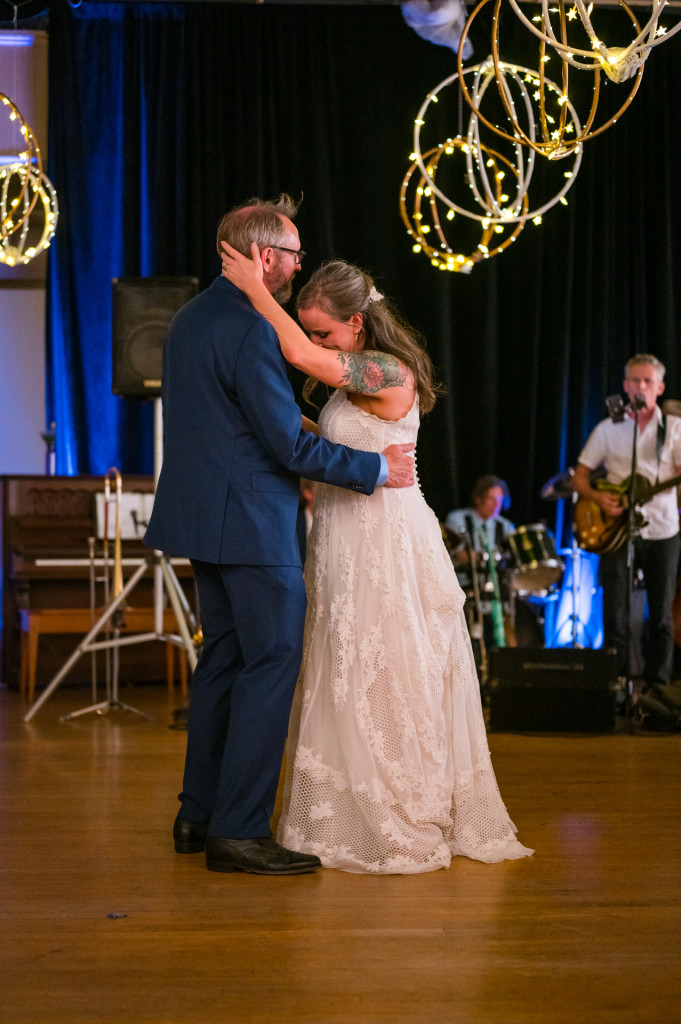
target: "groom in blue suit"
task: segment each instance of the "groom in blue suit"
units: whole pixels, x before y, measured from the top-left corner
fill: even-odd
[[[222,277],[181,309],[171,323],[163,358],[164,460],[145,543],[164,553],[190,557],[199,593],[204,644],[192,682],[182,803],[172,832],[178,853],[205,852],[209,870],[300,875],[321,866],[316,857],[284,849],[273,840],[270,827],[292,699],[301,659],[306,600],[296,529],[300,475],[369,494],[379,485],[402,486],[413,484],[413,461],[402,446],[392,446],[381,454],[357,451],[331,443],[304,429],[275,332],[243,293]],[[293,218],[297,205],[286,195],[274,204],[255,199],[225,215],[218,230],[217,249],[223,239],[247,255],[253,240],[259,245],[266,287],[281,302],[288,300],[303,255]]]

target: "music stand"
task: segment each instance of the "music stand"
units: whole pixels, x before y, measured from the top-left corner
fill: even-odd
[[[159,551],[150,551],[142,563],[105,609],[102,614],[23,718],[27,723],[48,699],[68,673],[84,653],[110,649],[114,652],[111,676],[107,676],[106,699],[60,717],[59,721],[66,721],[93,712],[100,714],[113,710],[123,710],[149,720],[154,718],[121,701],[118,690],[118,651],[120,647],[155,641],[172,643],[185,649],[190,666],[193,671],[197,662],[196,648],[193,639],[198,627],[185,595],[167,556]],[[121,614],[122,605],[150,569],[154,572],[154,631],[122,637],[115,617]],[[154,486],[158,484],[163,454],[163,433],[161,400],[157,397],[154,401]],[[180,635],[168,634],[163,629],[164,593],[168,598],[176,617]],[[107,624],[113,621],[115,635],[109,640],[95,640]]]

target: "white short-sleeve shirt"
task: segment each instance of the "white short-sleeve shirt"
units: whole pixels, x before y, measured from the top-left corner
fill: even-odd
[[[603,463],[607,472],[607,479],[613,483],[621,483],[631,475],[634,420],[628,416],[621,423],[615,423],[609,419],[603,420],[594,428],[577,461],[593,470]],[[665,440],[658,465],[657,450],[658,427],[663,420],[658,406],[655,414],[637,438],[636,457],[636,472],[646,478],[652,485],[670,479],[681,473],[681,417],[670,416],[666,418]],[[641,538],[662,541],[679,533],[679,515],[676,488],[664,489],[641,507],[648,524],[641,530]]]

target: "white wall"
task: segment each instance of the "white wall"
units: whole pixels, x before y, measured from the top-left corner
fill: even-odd
[[[42,288],[14,288],[8,289],[0,288],[0,474],[41,473],[45,471],[45,445],[40,436],[45,428],[45,292]]]
[[[46,253],[24,266],[10,267],[0,262],[0,474],[41,473],[45,471],[45,445],[40,436],[46,428],[45,393],[45,285]],[[34,44],[26,47],[0,46],[0,91],[14,102],[36,135],[44,160],[47,146],[47,72],[48,40],[46,32],[23,32],[18,35],[30,35]],[[0,156],[10,154],[16,134],[6,122],[5,107],[0,108]],[[0,36],[12,37],[12,31],[2,31]]]

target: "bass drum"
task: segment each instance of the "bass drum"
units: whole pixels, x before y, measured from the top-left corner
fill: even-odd
[[[512,533],[506,537],[504,546],[508,556],[507,561],[510,587],[518,594],[547,593],[560,582],[564,567],[556,552],[553,534],[540,523],[519,527]]]

